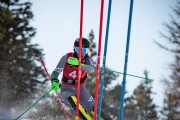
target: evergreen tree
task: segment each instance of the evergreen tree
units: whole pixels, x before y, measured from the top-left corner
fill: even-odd
[[[177,1],[177,2],[176,6],[172,8],[173,12],[173,15],[171,15],[171,19],[170,23],[165,23],[164,25],[168,32],[166,33],[161,33],[161,34],[166,42],[168,42],[168,45],[163,45],[162,43],[158,42],[156,42],[160,47],[168,51],[174,55],[174,62],[170,64],[169,69],[172,71],[170,76],[168,77],[170,78],[166,78],[163,80],[166,86],[165,95],[164,104],[163,108],[161,112],[163,116],[163,119],[171,120],[175,120],[180,119],[180,88],[179,90],[180,86],[180,1]]]
[[[107,114],[110,114],[113,119],[114,120],[118,120],[119,118],[119,114],[120,108],[119,110],[120,103],[121,87],[121,85],[117,84],[116,85],[112,87],[107,90],[104,90],[103,94],[103,98],[102,107],[104,110],[105,111],[109,113]]]
[[[88,53],[91,58],[92,58],[94,62],[94,67],[96,64],[96,59],[97,55],[96,48],[96,43],[94,42],[95,36],[94,37],[94,32],[92,29],[89,34],[88,39],[90,42],[90,52]],[[96,73],[97,72],[92,72],[94,73],[89,74],[86,82],[86,86],[89,91],[91,95],[94,95],[95,81],[96,77],[95,79]]]
[[[143,80],[137,87],[134,91],[132,96],[127,98],[126,97],[125,104],[125,111],[124,113],[125,119],[133,119],[144,120],[148,120],[157,119],[158,118],[156,110],[157,106],[153,103],[153,99],[151,97],[152,93],[153,95],[152,88],[152,84],[151,86],[152,81],[145,81]],[[146,70],[144,73],[146,78],[148,78],[148,73]]]
[[[39,86],[43,84],[47,81],[45,73],[40,62],[39,61],[39,57],[42,56],[42,49],[38,48],[39,44],[31,44],[31,40],[36,34],[35,28],[30,25],[30,20],[32,20],[33,16],[31,9],[31,2],[26,2],[20,3],[19,0],[0,0],[0,89],[0,105],[6,106],[6,108],[22,107],[23,103],[26,105],[31,95],[35,96],[35,93]]]

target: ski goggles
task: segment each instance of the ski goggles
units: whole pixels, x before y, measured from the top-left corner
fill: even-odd
[[[89,48],[82,48],[82,52],[83,54],[87,54],[89,52]],[[75,47],[75,52],[78,53],[79,53],[79,47]]]

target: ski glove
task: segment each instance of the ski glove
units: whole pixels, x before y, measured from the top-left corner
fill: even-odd
[[[55,91],[59,90],[61,85],[62,84],[58,82],[60,81],[56,78],[54,78],[50,81],[52,82],[51,85],[51,89]]]
[[[69,64],[74,66],[78,66],[78,64],[79,62],[77,58],[73,57],[69,57],[67,61],[68,63]],[[81,66],[83,66],[85,65],[81,63]]]

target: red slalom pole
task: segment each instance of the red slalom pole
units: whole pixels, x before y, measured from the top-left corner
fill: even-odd
[[[77,100],[76,115],[75,120],[79,120],[79,111],[80,97],[80,85],[81,71],[81,58],[82,54],[81,56],[82,50],[82,38],[83,24],[83,14],[84,0],[81,0],[80,13],[80,27],[79,42],[79,46],[80,50],[79,48],[78,61],[79,61],[78,68],[78,78],[77,93]]]
[[[98,119],[97,118],[96,115],[97,117],[97,113],[98,99],[99,87],[99,83],[100,69],[100,62],[101,48],[102,34],[102,30],[103,20],[103,16],[104,4],[104,0],[101,0],[101,4],[100,17],[100,22],[99,31],[99,35],[98,50],[98,55],[96,69],[96,80],[95,93],[95,97],[94,112],[94,120]]]
[[[58,91],[55,92],[58,100],[59,100],[60,104],[62,107],[64,113],[67,120],[71,120],[70,119],[65,109],[59,94],[56,92]],[[51,80],[50,77],[50,75],[47,70],[44,62],[41,56],[40,59],[40,60],[44,68],[46,73],[49,80]]]

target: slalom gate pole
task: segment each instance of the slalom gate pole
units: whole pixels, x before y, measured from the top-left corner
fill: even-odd
[[[60,104],[62,108],[64,113],[67,120],[71,120],[70,119],[66,111],[62,101],[59,94],[58,95],[57,91],[55,91],[57,98],[58,99]],[[50,75],[48,72],[48,71],[42,58],[41,56],[40,59],[40,60],[43,66],[47,76],[49,80],[51,80]]]
[[[99,34],[98,49],[97,65],[96,68],[96,79],[95,92],[95,96],[94,111],[94,120],[98,119],[97,118],[96,115],[97,117],[97,111],[98,101],[99,87],[99,83],[100,69],[100,63],[101,49],[102,34],[103,21],[103,17],[104,5],[104,0],[101,0],[101,6],[100,15],[100,19]]]
[[[51,88],[51,89],[44,93],[45,94],[34,103],[29,106],[25,111],[16,118],[13,120],[17,120],[24,114],[28,111],[35,105],[43,98],[49,94],[53,88]]]
[[[120,105],[119,120],[123,120],[123,111],[124,97],[125,91],[126,77],[127,68],[128,62],[128,56],[129,50],[130,38],[131,24],[132,19],[133,5],[133,0],[131,0],[130,5],[129,16],[128,29],[127,36],[126,49],[125,56],[124,67],[124,71],[122,85],[121,96]]]
[[[149,81],[150,81],[154,80],[151,78],[147,78],[140,76],[130,74],[126,74],[128,76],[139,78]],[[107,69],[107,71],[114,72],[120,74],[124,74],[123,72],[119,72],[114,70]]]
[[[107,22],[106,31],[105,42],[104,49],[103,62],[103,66],[101,70],[101,78],[100,85],[99,100],[98,104],[99,102],[98,107],[98,120],[100,120],[101,113],[102,99],[103,90],[104,82],[104,77],[106,64],[106,60],[107,48],[108,42],[109,28],[110,21],[111,7],[112,0],[109,0],[108,11]]]
[[[79,39],[79,46],[80,50],[79,48],[78,61],[79,61],[78,66],[78,75],[77,90],[77,100],[76,111],[76,115],[75,120],[79,120],[79,111],[80,97],[80,86],[81,72],[81,59],[82,53],[81,55],[82,51],[82,37],[83,23],[83,12],[84,4],[84,0],[81,0],[80,13],[80,24]]]
[[[79,47],[78,62],[79,60],[78,67],[78,73],[77,77],[78,75],[77,90],[77,102],[76,113],[75,120],[79,120],[79,111],[80,97],[80,86],[81,72],[81,63],[82,49],[82,38],[83,24],[83,14],[84,0],[81,0],[80,11],[80,26],[79,41]]]

